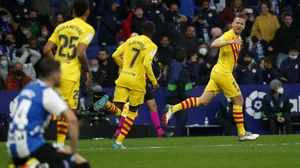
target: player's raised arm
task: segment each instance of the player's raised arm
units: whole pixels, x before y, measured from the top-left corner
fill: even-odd
[[[222,35],[221,37],[217,39],[211,44],[211,48],[218,48],[231,44],[237,44],[242,45],[242,40],[238,39],[233,39],[235,40],[229,39],[228,39],[226,35]]]
[[[92,40],[95,32],[93,28],[91,28],[85,32],[80,38],[79,44],[77,48],[76,53],[81,63],[82,67],[82,68],[86,74],[87,81],[86,82],[85,84],[87,88],[88,87],[92,80],[92,74],[89,68],[88,64],[88,60],[86,54],[86,50],[88,46]]]
[[[43,50],[44,55],[51,58],[55,57],[53,55],[53,54],[52,50],[55,49],[58,43],[58,37],[59,39],[58,35],[57,28],[56,28],[53,33],[50,37]]]
[[[119,67],[119,68],[123,68],[123,62],[121,58],[124,53],[125,47],[127,44],[128,46],[128,39],[126,42],[119,46],[115,52],[113,53],[112,57],[116,63]]]

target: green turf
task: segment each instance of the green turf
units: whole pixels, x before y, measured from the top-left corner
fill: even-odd
[[[258,140],[251,142],[241,142],[237,141],[237,137],[201,137],[193,138],[143,139],[126,139],[124,145],[129,148],[122,150],[114,150],[110,149],[114,141],[112,140],[98,140],[100,141],[84,140],[80,141],[79,150],[80,154],[89,160],[93,168],[201,168],[278,168],[296,168],[300,166],[300,135],[292,135],[290,136],[261,136]],[[0,147],[1,152],[0,157],[0,168],[7,168],[8,158],[6,151],[5,144],[1,142]]]

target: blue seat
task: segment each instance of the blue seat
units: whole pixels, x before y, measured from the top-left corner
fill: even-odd
[[[95,45],[90,45],[87,49],[86,53],[89,60],[90,59],[97,58],[98,56],[98,51],[100,50],[100,46],[97,44],[93,44]]]
[[[92,45],[97,44],[98,44],[99,40],[100,27],[101,23],[101,19],[98,19],[97,22],[97,28],[96,28],[94,37],[91,43]]]

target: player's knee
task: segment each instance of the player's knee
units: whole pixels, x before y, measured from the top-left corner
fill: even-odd
[[[152,103],[148,105],[149,108],[151,112],[153,112],[157,111],[157,107],[156,103]]]
[[[203,106],[207,106],[209,102],[210,101],[206,98],[202,96],[198,99],[200,99],[200,105]]]

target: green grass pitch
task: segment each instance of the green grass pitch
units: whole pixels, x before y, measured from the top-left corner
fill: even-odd
[[[204,137],[182,138],[176,138],[134,139],[126,139],[123,144],[128,148],[124,150],[116,150],[110,149],[115,140],[100,140],[96,141],[90,140],[81,140],[79,143],[79,153],[90,161],[93,168],[296,168],[300,167],[300,135],[284,136],[262,136],[256,141],[239,142],[236,136],[226,137]],[[9,161],[6,149],[5,143],[0,143],[0,168],[6,168]]]

